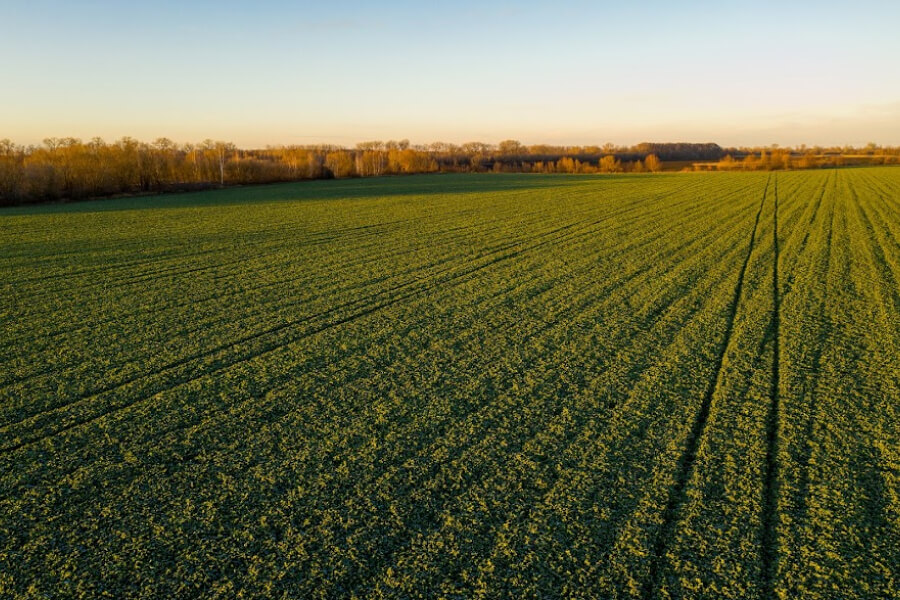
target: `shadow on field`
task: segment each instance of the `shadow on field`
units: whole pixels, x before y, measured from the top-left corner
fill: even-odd
[[[100,212],[151,209],[174,209],[254,203],[369,199],[402,196],[421,196],[455,194],[474,194],[559,188],[588,183],[639,183],[643,176],[603,175],[486,174],[434,174],[430,175],[393,176],[363,179],[320,180],[235,187],[186,193],[167,194],[14,207],[0,209],[0,216]]]

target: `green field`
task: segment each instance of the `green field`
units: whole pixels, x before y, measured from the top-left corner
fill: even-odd
[[[610,176],[450,175],[316,182],[0,211],[0,598],[898,598],[900,586],[900,169],[868,168],[831,171]]]

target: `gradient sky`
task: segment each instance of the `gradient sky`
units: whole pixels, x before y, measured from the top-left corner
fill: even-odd
[[[149,141],[164,135],[181,143],[209,138],[230,140],[244,147],[409,138],[413,143],[518,140],[528,143],[633,143],[641,141],[715,141],[724,145],[900,143],[900,5],[899,1],[661,2],[403,2],[167,1],[145,2],[0,0],[0,135],[28,145],[49,136],[102,137],[110,141],[126,135]]]

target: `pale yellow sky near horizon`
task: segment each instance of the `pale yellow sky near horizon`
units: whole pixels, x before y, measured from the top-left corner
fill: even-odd
[[[230,141],[242,147],[326,143],[346,145],[377,139],[408,139],[414,143],[519,140],[526,144],[631,144],[643,141],[716,142],[726,147],[766,145],[900,145],[900,73],[895,58],[900,52],[900,2],[877,0],[855,8],[833,0],[780,3],[763,0],[749,7],[702,0],[678,5],[652,0],[637,4],[572,2],[558,7],[532,2],[427,6],[398,1],[376,5],[351,1],[338,5],[275,2],[161,3],[148,6],[102,1],[89,4],[39,0],[30,5],[0,5],[0,53],[15,58],[0,65],[6,93],[0,95],[0,138],[33,145],[48,137],[170,139],[183,144],[210,138]]]

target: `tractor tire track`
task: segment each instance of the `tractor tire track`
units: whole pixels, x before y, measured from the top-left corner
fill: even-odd
[[[386,289],[374,290],[374,295],[370,297],[361,297],[325,311],[299,319],[243,337],[231,343],[219,346],[201,355],[194,355],[162,365],[150,372],[126,378],[102,388],[97,388],[68,402],[53,406],[3,425],[0,431],[6,430],[30,419],[37,418],[44,413],[79,404],[85,399],[123,387],[148,376],[153,376],[236,345],[242,344],[261,336],[280,331],[285,328],[314,320],[334,313],[339,310],[369,302],[375,298],[418,284],[424,279],[440,276],[453,270],[452,266],[435,270],[422,277],[415,277]],[[473,260],[475,262],[488,255],[510,249],[527,242],[550,236],[564,229],[574,227],[573,232],[586,229],[611,222],[617,216],[630,213],[639,207],[643,199],[638,198],[617,210],[604,215],[599,219],[590,223],[576,221],[561,229],[557,229],[530,237],[488,247],[483,255]],[[453,255],[426,266],[423,272],[458,260],[459,256]],[[308,302],[308,299],[301,299],[279,306],[279,309]],[[685,186],[678,190],[661,195],[660,198],[689,187]],[[567,238],[551,238],[558,242]],[[122,365],[132,364],[132,361],[124,361]],[[215,322],[224,322],[228,319],[219,319]],[[368,283],[360,289],[371,287]]]
[[[640,210],[644,201],[657,201],[665,197],[676,194],[691,186],[696,187],[696,181],[692,183],[650,198],[635,197],[603,217],[612,223],[616,217]],[[454,230],[477,230],[483,232],[501,230],[502,218],[490,222],[458,227],[440,232],[444,240],[440,247],[444,248],[454,244],[454,236],[450,235]],[[35,335],[30,338],[19,338],[27,341],[79,330],[88,329],[98,324],[104,324],[117,321],[117,317],[102,321],[80,324],[76,327],[69,326],[60,331],[46,334]],[[350,262],[348,266],[364,265],[383,259],[383,256],[376,256],[369,253],[362,253],[364,257]],[[161,313],[180,306],[197,304],[197,299],[187,303],[176,303],[152,309],[152,313]],[[218,249],[171,258],[181,262],[196,256],[212,252],[223,254],[226,249]],[[268,271],[296,260],[295,256],[274,265],[266,264],[264,271]],[[246,263],[245,259],[207,266],[201,269],[206,270],[238,263]],[[538,211],[528,214],[528,223],[540,221],[545,217]],[[213,295],[199,298],[200,302],[220,299],[222,295]],[[133,311],[123,316],[145,315],[148,311]],[[587,209],[580,214],[586,215],[591,212],[590,202],[585,202]],[[10,340],[4,346],[18,346],[18,340]],[[373,242],[361,248],[366,250],[370,247],[378,246],[378,242]],[[225,278],[233,273],[225,273],[211,279]],[[104,289],[112,289],[117,286],[118,280]],[[230,295],[238,296],[245,292],[238,290]],[[233,274],[238,275],[242,274],[242,270],[235,270]],[[44,307],[34,307],[34,311],[44,310]],[[404,251],[400,250],[391,253],[402,255]],[[24,313],[16,316],[20,319],[28,314]],[[299,248],[307,248],[307,244],[301,244]],[[149,263],[154,261],[141,261],[140,264]],[[130,266],[129,262],[119,266]],[[70,294],[72,289],[67,290]],[[395,221],[390,223],[403,222]]]
[[[312,328],[295,338],[291,336],[286,342],[264,347],[261,351],[222,365],[212,371],[204,373],[219,372],[236,364],[246,362],[277,350],[285,346],[367,316],[415,296],[426,294],[439,287],[448,284],[452,287],[459,285],[469,276],[500,262],[534,250],[559,239],[551,235],[580,225],[573,223],[535,236],[532,240],[543,240],[524,248],[517,242],[502,250],[512,250],[469,269],[451,275],[441,280],[405,293],[365,309]],[[146,378],[182,367],[196,360],[201,360],[266,336],[271,335],[307,322],[310,317],[274,326],[223,346],[217,347],[204,352],[167,363],[152,373],[141,374],[101,389],[70,404],[79,404],[101,394],[109,393]],[[80,426],[87,425],[115,412],[128,408],[153,396],[154,394],[119,405],[110,407],[87,419],[79,419],[53,431],[13,443],[0,449],[0,455],[7,454]],[[178,377],[168,389],[194,379],[189,372],[187,379]],[[601,221],[585,224],[576,230],[588,229]],[[418,282],[411,282],[407,286]]]
[[[722,373],[725,357],[732,338],[733,330],[746,273],[755,244],[760,220],[767,196],[771,178],[767,179],[751,234],[747,252],[740,270],[732,299],[729,308],[725,331],[717,359],[715,368],[698,412],[687,438],[684,451],[678,461],[675,482],[670,490],[666,507],[650,560],[650,570],[644,591],[645,598],[652,599],[659,585],[666,549],[673,537],[679,509],[685,502],[685,489],[695,463],[700,442],[703,437],[708,420],[713,396]]]
[[[633,252],[637,248],[651,244],[662,237],[667,229],[661,228],[642,240],[632,240],[631,242],[616,248],[616,255],[620,253]],[[640,277],[657,265],[657,261],[650,261],[640,269],[627,277],[625,281],[630,281]],[[695,239],[686,240],[674,250],[672,252],[676,253],[689,246],[702,244],[701,240],[706,238],[702,236]],[[193,427],[195,424],[191,423],[187,423],[179,426],[172,430],[163,431],[153,436],[154,440],[160,437],[168,434],[174,431]],[[562,316],[558,316],[553,320],[545,324],[541,329],[542,332],[547,329],[551,329],[560,322]],[[606,290],[610,291],[624,284],[622,280],[614,284],[611,282]],[[587,264],[577,271],[581,273],[589,271],[594,267],[590,264]],[[649,318],[655,319],[660,311],[652,311]],[[583,290],[592,285],[596,285],[589,282],[580,288]],[[686,222],[690,222],[691,216],[685,216],[682,220]],[[603,298],[607,292],[605,291],[598,295]],[[542,294],[553,290],[552,288],[539,293]],[[275,391],[280,386],[276,383]],[[284,418],[285,414],[280,417]]]
[[[778,538],[777,534],[778,516],[778,484],[779,468],[778,461],[779,439],[779,427],[781,412],[779,391],[780,387],[780,312],[779,267],[778,214],[779,205],[777,174],[774,180],[773,242],[774,246],[772,295],[773,299],[772,331],[773,357],[770,394],[771,402],[766,424],[766,448],[762,511],[762,525],[761,546],[763,598],[774,598],[778,553]]]

